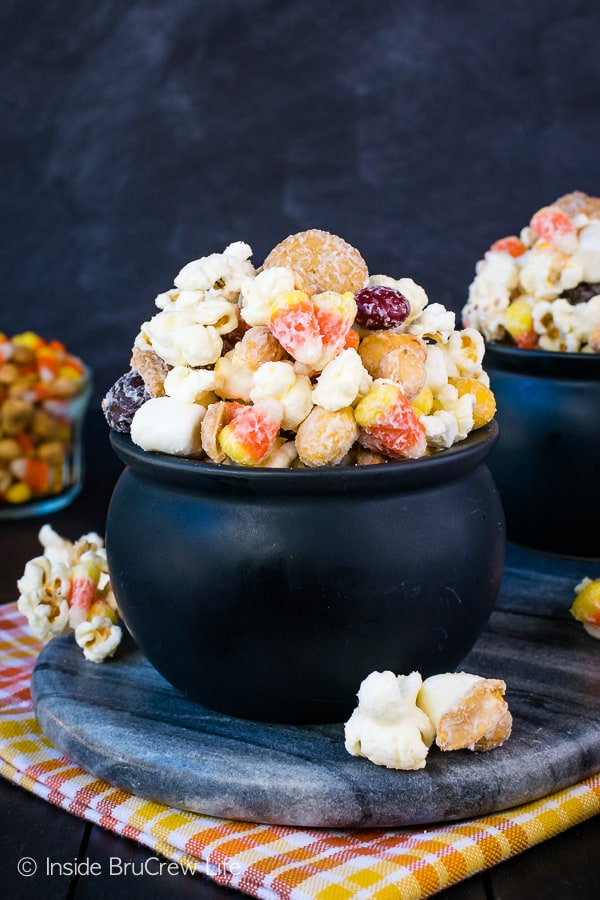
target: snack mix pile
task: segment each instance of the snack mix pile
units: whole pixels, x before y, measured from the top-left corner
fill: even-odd
[[[495,241],[476,266],[476,275],[470,286],[468,300],[462,311],[464,327],[479,329],[488,341],[498,341],[524,348],[550,351],[600,353],[600,199],[577,191],[561,197],[552,204],[537,211],[518,236],[509,236]]]
[[[343,464],[371,464],[421,456],[453,445],[494,418],[495,403],[483,365],[484,340],[476,328],[455,329],[455,314],[438,303],[429,304],[425,291],[411,279],[371,276],[360,253],[338,236],[318,229],[288,236],[270,252],[258,271],[250,262],[251,248],[243,242],[231,243],[224,251],[190,262],[176,275],[174,288],[155,297],[159,312],[142,325],[132,350],[131,367],[108,392],[102,404],[110,428],[131,434],[132,441],[143,449],[226,464],[271,467],[314,467]]]
[[[47,523],[40,529],[39,538],[43,548],[43,554],[27,562],[23,575],[17,582],[19,593],[17,608],[25,616],[34,635],[42,640],[74,631],[76,644],[81,647],[87,660],[98,663],[113,655],[122,638],[122,630],[117,623],[118,609],[111,586],[103,540],[95,533],[86,534],[74,543],[58,535]]]
[[[429,750],[434,741],[442,751],[465,749],[483,752],[500,746],[509,738],[512,728],[512,716],[504,699],[506,682],[463,672],[439,674],[423,680],[419,672],[397,676],[390,671],[372,672],[361,684],[358,693],[358,705],[345,726],[345,748],[351,755],[365,757],[375,764],[394,769],[413,770],[424,768]]]
[[[33,332],[25,332],[10,338],[0,333],[0,498],[4,503],[16,505],[58,493],[71,486],[73,478],[74,402],[88,382],[82,360],[68,353],[60,341],[46,341]]]

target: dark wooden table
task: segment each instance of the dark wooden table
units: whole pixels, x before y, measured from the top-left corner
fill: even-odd
[[[178,869],[157,874],[161,860],[155,853],[53,806],[0,777],[0,894],[8,900],[43,897],[47,900],[92,900],[96,898],[157,898],[220,900],[246,895],[219,886],[203,875],[190,876]],[[591,900],[599,897],[597,860],[600,849],[600,815],[487,871],[436,895],[445,900],[565,900],[574,896],[578,900]],[[91,529],[103,533],[107,506],[120,466],[111,451],[102,414],[91,411],[86,425],[87,471],[83,493],[66,509],[40,519],[23,519],[0,522],[0,604],[16,601],[16,579],[21,575],[26,561],[41,552],[36,533],[46,520],[60,533],[74,540]],[[19,862],[25,858],[34,860],[38,871],[28,877],[19,873]],[[68,874],[75,860],[89,864],[92,875],[79,865],[80,875]]]

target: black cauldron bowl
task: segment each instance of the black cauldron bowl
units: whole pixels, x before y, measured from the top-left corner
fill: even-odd
[[[315,723],[345,720],[355,706],[358,686],[371,671],[389,669],[398,674],[419,670],[423,676],[453,670],[474,645],[494,607],[504,569],[505,527],[501,499],[485,462],[498,439],[498,425],[494,421],[455,446],[424,458],[371,466],[280,470],[226,466],[144,452],[125,435],[111,432],[112,447],[125,466],[109,504],[105,542],[112,582],[124,623],[147,659],[165,679],[191,699],[211,709],[236,717],[281,723]]]
[[[485,354],[486,368],[497,403],[496,419],[500,427],[500,438],[489,459],[489,467],[500,491],[506,517],[508,539],[532,549],[566,556],[600,558],[600,535],[596,517],[600,508],[600,354],[528,350],[489,342]]]

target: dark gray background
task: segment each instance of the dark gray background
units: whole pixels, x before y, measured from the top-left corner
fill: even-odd
[[[312,226],[336,232],[361,249],[371,271],[416,278],[431,297],[458,311],[463,305],[475,263],[493,239],[519,229],[537,208],[573,188],[600,194],[600,4],[575,0],[490,3],[484,0],[399,2],[244,0],[95,0],[4,0],[0,9],[0,68],[3,88],[0,159],[3,234],[0,261],[3,289],[0,329],[10,334],[28,328],[62,339],[95,369],[96,401],[128,366],[130,347],[140,322],[154,314],[153,296],[169,287],[183,263],[240,239],[252,244],[255,264],[285,235]]]

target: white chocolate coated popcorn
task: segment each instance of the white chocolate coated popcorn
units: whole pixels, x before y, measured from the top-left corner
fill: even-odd
[[[296,277],[292,271],[283,267],[272,267],[259,272],[255,278],[247,278],[241,286],[240,297],[241,317],[250,326],[266,325],[269,320],[271,303],[279,296],[293,291]]]
[[[501,745],[509,737],[512,726],[512,718],[504,697],[506,685],[502,680],[490,679],[464,672],[455,672],[431,676],[424,681],[417,698],[418,705],[429,717],[436,730],[436,745],[443,750],[469,749],[474,750],[488,750]]]
[[[443,343],[447,342],[454,331],[455,323],[455,313],[447,309],[441,304],[435,303],[426,307],[418,318],[413,321],[406,329],[408,333],[423,338],[428,337]]]
[[[250,393],[250,398],[254,403],[267,398],[273,398],[281,402],[283,408],[282,429],[295,431],[311,410],[313,405],[311,381],[307,376],[297,374],[292,363],[284,361],[265,362],[254,374],[254,385]]]
[[[222,340],[218,331],[214,325],[205,325],[198,322],[195,309],[186,309],[177,311],[164,310],[142,325],[140,334],[135,343],[142,349],[147,349],[148,344],[168,365],[206,366],[216,362],[222,351]]]
[[[175,366],[168,372],[164,382],[164,389],[167,396],[185,403],[198,403],[205,405],[213,391],[219,386],[220,380],[213,370],[200,368],[196,369],[186,366]]]
[[[351,405],[367,393],[372,385],[373,380],[363,365],[361,358],[356,350],[351,347],[340,352],[332,361],[327,364],[318,377],[316,386],[312,392],[312,398],[314,403],[330,411],[335,411]]]
[[[183,267],[174,280],[175,286],[181,290],[196,290],[207,291],[217,286],[226,297],[236,300],[243,281],[254,274],[254,268],[249,259],[252,252],[250,246],[241,242],[237,242],[228,246],[223,253],[215,253],[190,262]]]
[[[435,731],[427,715],[416,706],[416,699],[422,684],[422,677],[417,671],[405,676],[397,676],[390,671],[372,673],[361,683],[358,693],[358,705],[345,725],[345,748],[352,755],[365,757],[376,764],[395,769],[416,770],[425,767],[427,754],[435,736]]]

